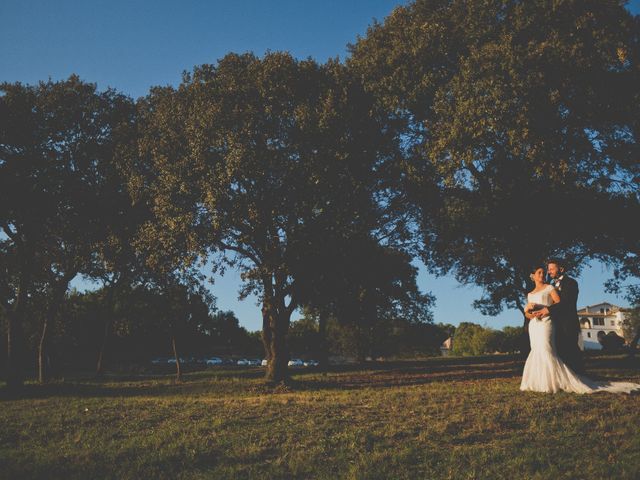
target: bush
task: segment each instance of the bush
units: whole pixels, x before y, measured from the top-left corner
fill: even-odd
[[[609,351],[618,351],[622,349],[624,345],[625,341],[623,337],[621,337],[614,332],[610,332],[605,335],[598,335],[598,339],[604,350]]]

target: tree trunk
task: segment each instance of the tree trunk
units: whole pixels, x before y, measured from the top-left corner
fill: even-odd
[[[96,368],[96,376],[101,378],[104,374],[104,360],[107,343],[108,339],[110,335],[111,325],[111,317],[109,316],[105,319],[104,332],[98,356]]]
[[[23,331],[23,325],[28,295],[28,286],[30,279],[30,267],[29,260],[26,258],[22,265],[22,270],[17,292],[15,304],[11,310],[7,312],[7,387],[9,391],[15,392],[21,389],[24,383],[24,353],[25,349]]]
[[[328,358],[329,356],[328,348],[328,344],[326,336],[327,324],[327,318],[324,313],[320,313],[318,320],[319,350],[318,354],[319,370],[325,374],[327,373],[329,364]]]
[[[104,374],[105,361],[106,349],[111,332],[113,312],[113,301],[117,282],[113,282],[108,288],[107,292],[105,309],[106,313],[104,323],[104,332],[98,356],[96,368],[96,377],[102,377]]]
[[[528,331],[529,324],[530,320],[526,316],[524,312],[524,306],[520,300],[517,296],[514,300],[516,307],[523,315],[523,334],[521,338],[519,343],[520,357],[525,361],[530,351],[530,343]]]
[[[49,380],[49,369],[47,365],[45,360],[46,350],[45,346],[48,342],[48,327],[50,319],[48,311],[44,318],[42,330],[38,350],[38,382],[42,384]]]
[[[275,383],[286,382],[288,379],[288,369],[289,353],[286,338],[289,327],[290,314],[286,312],[274,312],[270,319],[271,321],[269,327],[271,340],[270,345],[271,358],[269,361],[266,374],[266,381],[269,383]]]
[[[270,321],[271,313],[269,307],[263,304],[262,309],[262,314],[263,320],[261,336],[262,341],[265,352],[265,357],[268,363],[270,363],[272,357],[271,346],[271,327],[270,329],[271,319]]]
[[[7,386],[8,390],[14,392],[20,390],[24,383],[23,359],[24,353],[24,341],[22,327],[23,315],[17,308],[7,313]]]
[[[357,344],[356,359],[359,364],[365,363],[366,355],[365,335],[362,326],[357,326],[357,336],[358,334]]]
[[[638,330],[629,345],[630,346],[629,357],[631,357],[635,356],[638,343],[640,340],[640,327],[638,327]]]
[[[367,357],[372,357],[374,348],[373,343],[373,329],[376,323],[377,309],[372,296],[368,291],[365,291],[362,298],[359,309],[360,313],[360,319],[358,327],[358,349],[357,356],[358,362],[363,363],[365,362]]]
[[[38,382],[42,384],[49,380],[50,376],[50,369],[46,360],[49,354],[48,350],[48,346],[52,325],[57,316],[65,296],[70,280],[75,277],[75,273],[66,275],[61,280],[53,285],[53,289],[49,304],[44,319],[38,350]]]
[[[525,359],[528,357],[530,350],[530,343],[528,331],[528,328],[530,320],[523,315],[523,334],[521,338],[520,347],[520,354],[521,358]]]
[[[173,351],[176,362],[176,382],[180,382],[182,381],[181,370],[180,358],[179,357],[176,345],[176,337],[173,333],[171,339]]]

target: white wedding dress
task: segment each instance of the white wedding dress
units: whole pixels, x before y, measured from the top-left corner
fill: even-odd
[[[529,323],[529,334],[531,350],[525,364],[520,390],[552,393],[563,391],[582,394],[600,392],[627,393],[636,390],[640,390],[640,384],[625,382],[596,382],[584,376],[577,375],[557,356],[555,346],[555,328],[550,316],[540,319],[533,318]],[[554,288],[551,284],[538,292],[528,294],[528,302],[548,306],[553,303],[551,293]]]

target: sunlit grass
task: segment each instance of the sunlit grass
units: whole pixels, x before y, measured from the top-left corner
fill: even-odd
[[[562,393],[553,395],[518,392],[520,361],[509,357],[487,357],[476,359],[433,359],[417,362],[400,362],[334,370],[326,375],[297,369],[290,387],[273,389],[263,386],[261,369],[213,369],[187,374],[182,384],[175,384],[170,374],[146,377],[110,377],[100,382],[79,377],[43,387],[29,384],[24,398],[0,400],[0,477],[8,478],[411,478],[636,478],[640,467],[640,396],[602,394],[583,396]],[[588,366],[592,375],[640,381],[640,363],[619,357],[592,358]]]

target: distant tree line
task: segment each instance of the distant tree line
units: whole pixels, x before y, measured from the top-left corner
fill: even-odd
[[[453,325],[414,321],[404,318],[397,318],[379,321],[371,325],[367,325],[367,331],[363,332],[361,326],[354,322],[341,322],[331,317],[327,321],[325,338],[321,338],[318,317],[307,310],[304,317],[291,323],[288,339],[291,354],[304,358],[322,359],[327,354],[342,360],[350,359],[360,361],[382,359],[413,358],[431,356],[440,356],[442,343],[454,333],[456,329]]]
[[[334,327],[356,332],[360,355],[374,354],[376,339],[400,320],[416,325],[430,324],[433,296],[417,289],[415,261],[422,261],[433,274],[453,274],[461,283],[480,285],[485,293],[474,305],[489,316],[509,307],[522,309],[529,268],[550,254],[565,257],[575,274],[592,258],[604,261],[616,268],[609,289],[624,291],[633,305],[639,304],[640,239],[635,231],[640,212],[640,62],[639,21],[617,1],[419,0],[398,8],[382,23],[374,23],[351,48],[346,62],[297,60],[287,53],[229,54],[215,64],[195,66],[177,87],[155,87],[136,101],[111,89],[102,92],[77,77],[31,85],[0,84],[0,301],[7,341],[5,370],[9,389],[22,386],[32,347],[37,351],[39,381],[48,380],[48,353],[75,296],[69,293],[70,282],[79,275],[99,284],[102,331],[95,368],[101,373],[110,346],[133,304],[121,303],[132,291],[148,298],[150,311],[157,311],[155,332],[164,331],[179,359],[180,333],[205,295],[203,268],[240,270],[244,283],[241,298],[255,293],[261,301],[263,350],[269,362],[265,379],[272,383],[286,380],[291,316],[296,309],[313,312],[322,352]]]
[[[453,341],[452,354],[461,356],[493,354],[496,353],[519,353],[523,348],[523,331],[522,327],[515,327],[507,326],[500,330],[495,329],[468,322],[462,322],[456,329]]]
[[[52,330],[48,347],[44,353],[44,363],[51,376],[64,376],[65,372],[95,369],[97,374],[102,374],[107,366],[111,368],[126,369],[130,366],[147,367],[153,357],[176,358],[177,377],[181,376],[180,359],[196,357],[201,359],[212,356],[232,356],[242,355],[256,357],[262,356],[263,351],[259,333],[246,331],[232,311],[218,311],[212,303],[210,295],[191,294],[183,289],[174,291],[170,295],[145,286],[137,286],[132,288],[123,288],[114,299],[110,308],[106,298],[109,293],[106,288],[85,292],[71,290],[67,295],[58,315],[50,326]],[[27,353],[33,358],[37,355],[41,334],[41,322],[29,321],[23,326]],[[41,318],[41,314],[33,306],[31,318]],[[105,324],[109,324],[108,340],[105,344]],[[1,352],[6,355],[4,344]]]

